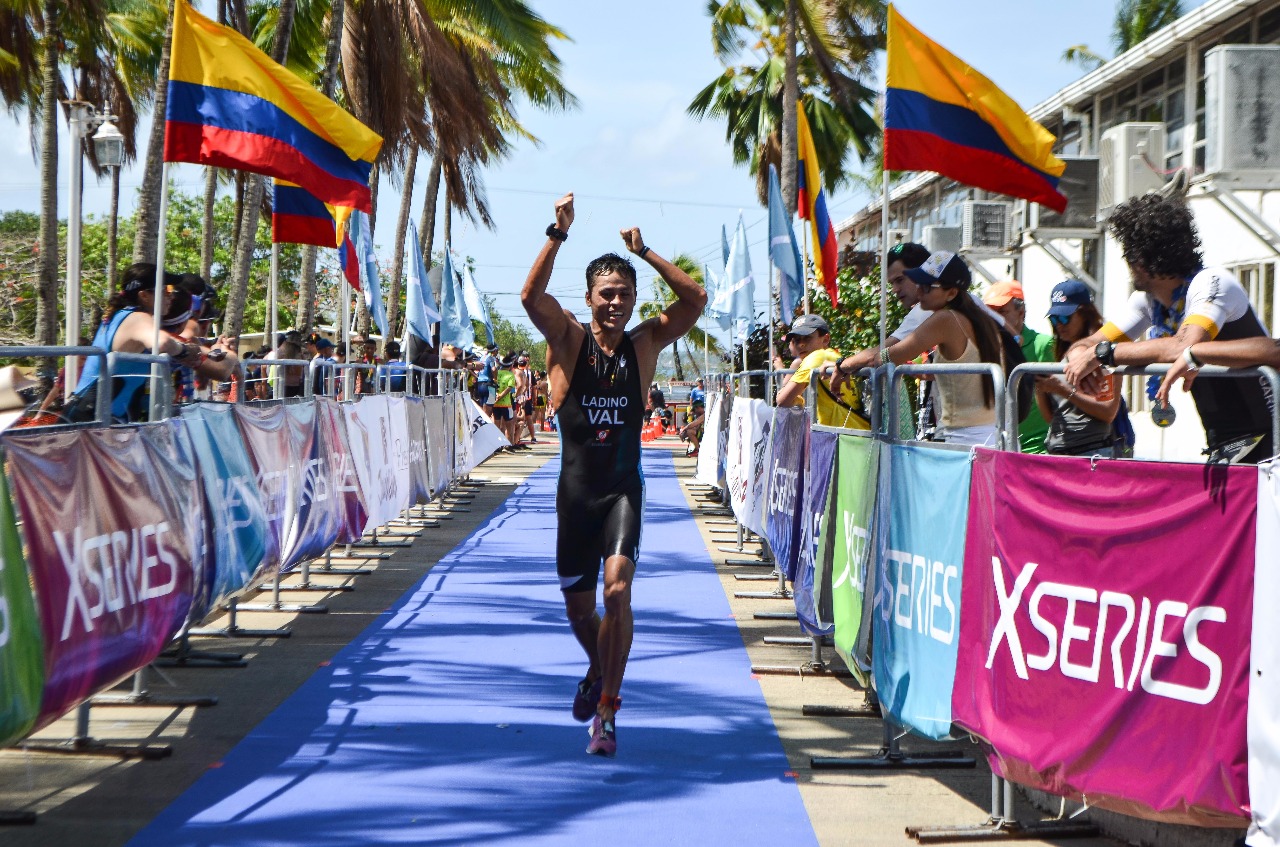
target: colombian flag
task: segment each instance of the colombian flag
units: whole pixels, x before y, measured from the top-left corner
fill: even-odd
[[[1031,118],[1014,101],[981,74],[910,25],[891,4],[888,19],[886,98],[884,112],[884,167],[888,170],[931,170],[968,185],[1037,202],[1061,213],[1068,201],[1056,188],[1066,165],[1051,152],[1056,138]]]
[[[370,211],[369,177],[383,140],[304,81],[274,61],[238,33],[197,13],[186,0],[175,0],[172,52],[166,107],[164,160],[241,169],[282,179],[301,186],[325,203]]]
[[[815,264],[819,281],[827,291],[833,306],[839,306],[836,280],[838,259],[837,240],[833,224],[829,216],[813,139],[801,102],[797,102],[798,196],[797,206],[800,218],[809,220],[816,256]]]
[[[341,268],[348,282],[357,290],[361,288],[354,246],[345,230],[347,219],[351,212],[350,208],[328,206],[300,187],[277,179],[273,186],[272,243],[299,243],[332,248],[337,246]]]

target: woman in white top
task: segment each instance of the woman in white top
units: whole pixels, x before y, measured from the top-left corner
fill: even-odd
[[[842,359],[837,365],[832,387],[864,367],[874,367],[882,363],[905,364],[936,348],[936,363],[1003,363],[999,326],[968,295],[971,279],[969,270],[960,257],[946,251],[934,253],[918,268],[907,269],[905,273],[918,287],[920,305],[932,314],[904,338],[884,349],[872,348]],[[950,443],[989,446],[996,444],[997,423],[994,401],[994,387],[989,377],[978,375],[937,375],[935,379],[941,398],[939,439]]]

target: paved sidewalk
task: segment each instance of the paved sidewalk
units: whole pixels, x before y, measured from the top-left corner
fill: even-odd
[[[0,752],[0,811],[24,809],[40,813],[36,826],[0,827],[0,840],[6,847],[123,844],[209,769],[220,767],[223,756],[254,727],[486,519],[527,475],[557,454],[558,444],[553,440],[530,451],[495,456],[474,473],[473,501],[433,528],[395,530],[417,535],[410,547],[388,549],[389,558],[334,562],[335,567],[365,566],[372,572],[351,578],[313,573],[313,582],[338,583],[349,578],[357,590],[337,593],[318,591],[285,594],[286,603],[327,603],[329,613],[241,613],[241,626],[259,628],[290,627],[291,638],[200,639],[199,649],[244,652],[247,666],[227,669],[168,668],[150,678],[155,695],[216,695],[217,706],[175,708],[160,706],[94,707],[90,734],[116,743],[172,744],[172,756],[154,762],[28,752],[18,748]],[[880,724],[866,719],[802,717],[803,704],[857,705],[862,695],[844,681],[797,675],[759,678],[820,845],[910,844],[905,825],[973,824],[984,820],[989,799],[989,775],[980,763],[976,771],[844,774],[810,769],[809,756],[872,754],[880,746]],[[709,530],[727,528],[698,518],[751,659],[758,664],[797,664],[810,658],[808,648],[764,645],[764,635],[798,635],[795,622],[756,620],[754,612],[790,609],[789,601],[734,599],[735,590],[769,590],[773,583],[739,583],[718,546],[730,546]],[[686,479],[692,476],[694,460],[683,458],[680,442],[661,440],[645,449],[675,451],[677,474]],[[41,740],[69,736],[73,723],[66,718],[40,733]],[[1099,838],[1066,842],[1092,847],[1117,843]],[[906,739],[906,750],[924,750],[937,745]],[[1025,820],[1036,818],[1027,803],[1018,804]],[[284,584],[297,583],[301,577],[292,574]],[[828,649],[826,659],[840,662]]]

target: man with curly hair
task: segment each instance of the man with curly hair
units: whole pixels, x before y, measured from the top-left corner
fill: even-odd
[[[1122,203],[1113,212],[1107,224],[1119,242],[1135,288],[1122,315],[1072,347],[1068,353],[1067,380],[1073,386],[1083,385],[1098,368],[1184,361],[1198,368],[1192,347],[1201,342],[1266,337],[1266,333],[1238,280],[1223,267],[1204,267],[1192,213],[1181,199],[1149,194]],[[1264,381],[1249,379],[1207,379],[1194,382],[1191,390],[1205,430],[1210,461],[1253,463],[1272,457],[1270,393]]]

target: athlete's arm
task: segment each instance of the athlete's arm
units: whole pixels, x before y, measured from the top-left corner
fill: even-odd
[[[707,299],[706,291],[685,272],[650,249],[646,250],[639,228],[634,227],[620,231],[629,251],[645,260],[662,278],[677,296],[677,300],[655,318],[646,321],[653,344],[659,350],[684,335],[695,326],[704,309]]]
[[[1192,351],[1193,358],[1201,364],[1215,365],[1233,368],[1260,366],[1280,367],[1280,340],[1260,336],[1226,341],[1210,341],[1197,344]],[[1173,386],[1182,380],[1185,391],[1189,391],[1197,374],[1180,353],[1163,379],[1156,396],[1157,403],[1168,406],[1168,396]]]
[[[546,292],[561,241],[549,237],[537,257],[521,292],[521,301],[531,321],[554,349],[562,344],[569,332],[570,320],[564,309],[555,298]],[[567,234],[574,218],[573,194],[569,193],[555,203],[556,227]]]

